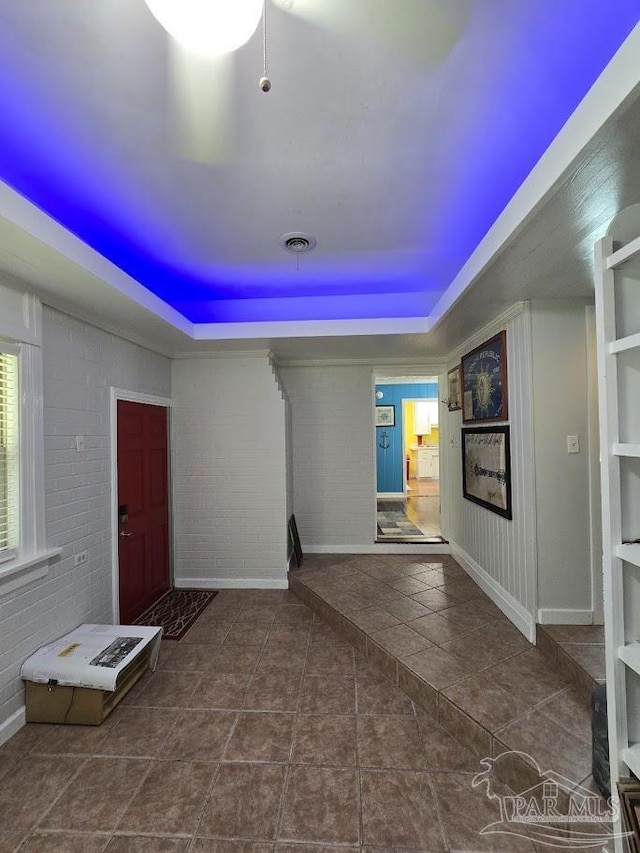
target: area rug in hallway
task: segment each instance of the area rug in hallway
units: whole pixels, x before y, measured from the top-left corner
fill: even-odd
[[[377,511],[377,526],[378,534],[382,536],[405,537],[423,537],[424,533],[410,521],[401,509],[397,508],[390,511]]]
[[[184,589],[171,589],[136,620],[134,624],[162,626],[163,630],[163,639],[174,640],[180,640],[216,595],[217,591],[208,591]]]

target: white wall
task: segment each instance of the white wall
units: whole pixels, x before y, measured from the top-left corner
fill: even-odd
[[[170,396],[170,361],[163,357],[45,307],[43,315],[45,493],[47,544],[62,548],[61,559],[51,565],[47,577],[0,598],[0,740],[3,724],[23,706],[23,686],[18,674],[21,664],[36,648],[83,622],[111,622],[110,435],[109,413],[110,385],[161,396]],[[73,554],[86,549],[90,552],[88,562],[74,569]],[[85,452],[75,451],[75,435],[85,435]]]
[[[294,498],[293,446],[292,421],[292,406],[281,376],[279,368],[273,360],[271,362],[272,369],[285,404],[285,448],[286,470],[286,516],[288,520],[291,515],[295,513]],[[291,555],[293,547],[292,543],[288,541],[288,553]]]
[[[177,359],[173,364],[173,447],[172,468],[174,503],[174,561],[176,585],[218,588],[222,586],[286,586],[287,515],[285,403],[267,353],[243,356]]]
[[[500,331],[506,329],[507,345],[513,520],[509,521],[465,499],[462,493],[462,470],[460,430],[462,426],[461,412],[441,412],[441,484],[445,477],[446,507],[443,516],[443,535],[450,540],[452,552],[511,619],[532,640],[535,634],[536,596],[536,538],[533,427],[531,384],[532,366],[530,316],[528,306],[522,302],[471,337],[452,356],[449,369],[460,363],[460,357]]]
[[[310,551],[371,550],[374,541],[375,483],[375,465],[373,445],[372,368],[366,365],[343,365],[321,366],[281,366],[280,373],[291,402],[295,513],[303,550]]]
[[[279,368],[291,405],[292,466],[287,460],[286,405],[267,355],[183,359],[170,364],[168,359],[47,308],[43,320],[46,520],[48,544],[64,549],[46,578],[0,598],[0,725],[23,706],[20,664],[35,648],[84,621],[111,621],[109,386],[174,398],[173,467],[176,582],[183,585],[286,585],[287,511],[295,510],[303,546],[307,551],[371,550],[374,534],[375,469],[372,430],[372,368],[367,365],[310,365]],[[441,478],[446,477],[445,531],[457,556],[526,633],[535,620],[538,593],[544,608],[590,607],[589,589],[587,447],[576,457],[566,456],[565,434],[586,435],[586,363],[583,307],[547,305],[518,306],[465,343],[450,359],[453,367],[464,353],[502,328],[507,329],[514,519],[511,523],[461,498],[460,414],[442,412]],[[72,555],[88,548],[90,561],[75,570]],[[75,451],[75,435],[85,435],[85,453]],[[293,472],[293,505],[287,493],[287,472]],[[534,486],[534,446],[538,460],[537,495]],[[540,561],[540,590],[536,586],[536,560]]]
[[[592,622],[589,463],[588,361],[585,305],[574,301],[554,300],[532,303],[533,378],[538,568],[538,605],[540,622]],[[567,454],[567,435],[578,435],[580,444],[580,453]]]

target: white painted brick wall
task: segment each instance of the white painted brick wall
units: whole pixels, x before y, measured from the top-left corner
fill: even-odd
[[[294,503],[293,455],[292,420],[292,410],[291,403],[282,379],[279,368],[273,360],[271,364],[274,375],[285,404],[285,445],[286,467],[286,514],[287,520],[295,512]]]
[[[340,549],[346,547],[371,547],[374,541],[375,495],[375,472],[372,401],[372,371],[369,366],[322,366],[280,367],[279,372],[291,402],[294,493],[295,514],[303,549]]]
[[[48,545],[63,548],[61,559],[52,565],[46,578],[0,598],[0,725],[23,705],[23,684],[19,677],[20,665],[35,649],[83,622],[111,622],[110,442],[109,429],[110,386],[169,397],[171,377],[169,359],[84,324],[58,312],[45,308],[43,319],[45,479],[45,508]],[[77,568],[73,567],[73,554],[86,549],[90,552],[88,562]],[[85,452],[75,451],[75,435],[85,435]]]
[[[173,436],[174,550],[176,583],[187,585],[192,581],[215,586],[218,579],[237,585],[259,583],[285,584],[286,580],[287,508],[285,403],[267,355],[196,359],[179,359],[173,363]]]

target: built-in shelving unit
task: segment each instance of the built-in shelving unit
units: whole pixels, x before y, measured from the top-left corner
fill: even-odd
[[[607,693],[612,790],[615,794],[617,780],[631,774],[640,777],[640,236],[640,204],[619,213],[610,226],[608,235],[596,245],[596,320],[597,324],[602,494],[604,595]]]

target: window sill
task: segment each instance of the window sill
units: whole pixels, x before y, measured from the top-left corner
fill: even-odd
[[[5,595],[36,580],[44,578],[48,573],[50,562],[55,558],[59,556],[62,550],[61,548],[51,548],[36,555],[0,565],[0,596]]]

